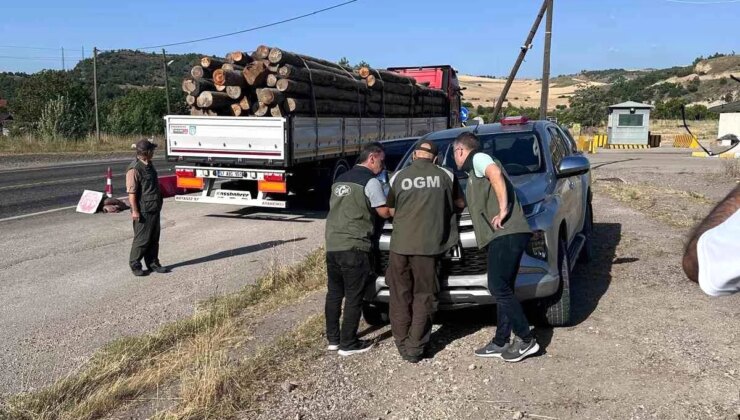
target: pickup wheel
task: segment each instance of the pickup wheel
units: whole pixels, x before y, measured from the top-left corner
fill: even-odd
[[[593,214],[592,205],[590,201],[588,201],[583,230],[582,232],[586,239],[583,246],[579,256],[579,261],[585,263],[590,262],[593,258]]]
[[[564,240],[560,239],[558,247],[558,264],[560,283],[558,291],[552,296],[543,299],[541,308],[544,312],[544,320],[547,325],[554,326],[564,326],[569,325],[571,318],[570,271],[568,257]]]
[[[365,318],[366,323],[372,326],[383,326],[389,324],[389,319],[388,306],[384,304],[379,304],[363,303],[362,313],[364,320]]]

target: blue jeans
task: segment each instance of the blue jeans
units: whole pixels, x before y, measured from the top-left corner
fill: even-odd
[[[519,337],[525,341],[529,341],[532,337],[528,322],[521,305],[514,293],[515,284],[521,260],[531,235],[527,233],[518,233],[497,237],[488,244],[488,284],[489,290],[496,299],[497,307],[497,328],[493,342],[497,345],[502,346],[508,342],[512,331]]]

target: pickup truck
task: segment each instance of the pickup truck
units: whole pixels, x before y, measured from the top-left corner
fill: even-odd
[[[479,136],[483,152],[490,154],[501,162],[510,177],[529,223],[534,233],[523,257],[515,287],[516,296],[522,301],[535,301],[540,311],[541,321],[554,326],[568,325],[572,318],[570,273],[578,259],[589,260],[591,253],[591,236],[593,221],[590,163],[577,148],[570,134],[555,123],[548,121],[529,121],[521,117],[507,117],[500,123],[437,131],[421,138],[436,143],[439,149],[438,164],[455,171],[464,192],[467,182],[467,174],[456,169],[451,143],[463,131],[473,131]],[[478,249],[470,217],[466,208],[459,220],[460,243],[444,256],[441,266],[439,305],[440,310],[492,304],[496,303],[487,286],[487,257],[485,249]],[[392,221],[386,223],[379,240],[378,276],[373,287],[368,288],[363,310],[364,319],[370,324],[379,325],[388,321],[389,289],[383,275],[387,266],[390,240],[393,229]],[[410,164],[412,155],[410,150],[397,169]]]

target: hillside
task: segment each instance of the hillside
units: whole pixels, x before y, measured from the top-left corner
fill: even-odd
[[[615,69],[583,71],[576,75],[563,75],[551,79],[548,107],[553,110],[558,106],[567,106],[572,95],[579,89],[594,86],[617,90],[624,99],[652,102],[660,100],[681,99],[687,103],[711,106],[740,99],[740,85],[729,78],[730,74],[740,75],[740,55],[728,55],[696,60],[695,65],[674,67],[663,69],[649,69],[637,70]],[[460,84],[465,87],[464,100],[476,106],[490,107],[494,105],[504,85],[506,79],[460,75]],[[532,79],[517,79],[512,85],[508,98],[510,104],[519,107],[535,107],[539,105],[541,81]]]

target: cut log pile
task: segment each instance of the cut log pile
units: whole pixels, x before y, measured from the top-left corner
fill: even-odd
[[[417,82],[414,78],[390,71],[363,67],[356,70],[325,60],[262,45],[250,54],[239,51],[229,52],[224,59],[203,57],[182,82],[182,90],[187,94],[186,101],[193,115],[266,116],[356,117],[443,117],[448,115],[448,101],[444,91],[430,88]]]

